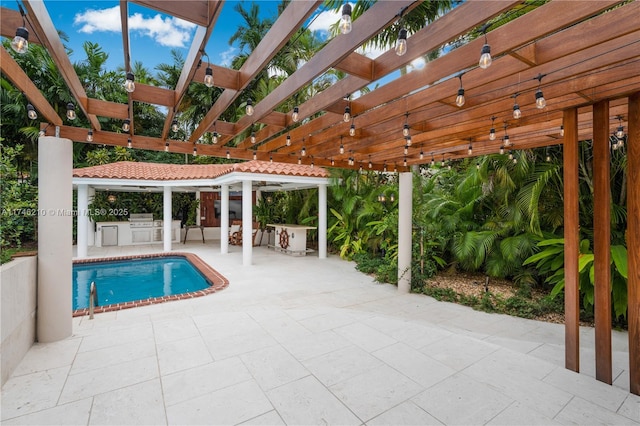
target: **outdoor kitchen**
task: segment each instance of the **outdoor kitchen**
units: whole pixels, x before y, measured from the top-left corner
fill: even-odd
[[[128,221],[96,222],[95,247],[114,246],[121,246],[141,244],[162,243],[164,235],[163,221],[158,219],[154,220],[152,213],[131,213]],[[180,242],[180,220],[173,220],[171,228],[171,238],[172,242]]]

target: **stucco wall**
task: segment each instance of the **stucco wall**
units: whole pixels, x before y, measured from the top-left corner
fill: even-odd
[[[0,267],[0,333],[1,337],[0,350],[0,361],[1,383],[4,384],[36,339],[36,318],[37,256],[18,258]]]

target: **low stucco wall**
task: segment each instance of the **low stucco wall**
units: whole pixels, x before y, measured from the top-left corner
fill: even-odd
[[[37,277],[37,256],[18,258],[0,267],[0,333],[1,337],[0,350],[0,361],[1,383],[4,384],[36,339],[36,299]]]

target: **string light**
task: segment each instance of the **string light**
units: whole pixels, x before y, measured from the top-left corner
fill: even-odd
[[[406,167],[407,167],[407,158],[405,155],[403,162],[403,166]]]
[[[351,32],[352,28],[352,6],[348,3],[344,3],[342,10],[342,16],[339,25],[340,30],[342,34],[347,34]]]
[[[561,125],[560,128],[560,136],[563,137],[565,133],[564,129],[564,125]]]
[[[203,49],[202,54],[202,56],[206,56],[207,58],[207,67],[205,71],[205,76],[203,81],[206,87],[210,88],[214,86],[213,72],[212,68],[210,66],[210,60],[208,55]]]
[[[539,74],[533,79],[537,79],[539,83],[538,88],[535,94],[535,100],[536,106],[538,109],[542,109],[546,107],[546,101],[540,86],[541,86],[541,81],[544,76],[546,76],[546,74]]]
[[[493,116],[491,117],[492,123],[489,135],[489,139],[492,141],[496,139],[496,133],[494,124],[495,120],[498,117]]]
[[[513,113],[513,117],[514,119],[518,119],[521,118],[522,114],[522,113],[519,106],[517,102],[517,96],[520,94],[516,93],[512,96],[514,98]]]
[[[273,158],[272,154],[270,154],[270,157],[269,160],[271,164],[273,162]]]
[[[66,109],[66,115],[67,119],[71,120],[75,120],[76,118],[75,105],[71,102],[67,104]]]
[[[492,58],[490,52],[491,52],[490,45],[488,44],[486,32],[489,26],[490,25],[484,25],[481,30],[482,30],[484,34],[485,42],[481,50],[481,55],[479,61],[479,67],[483,69],[487,69],[492,63]]]
[[[507,134],[507,130],[506,130],[508,126],[507,122],[504,122],[504,135],[503,140],[504,146],[508,147],[511,144],[510,141],[509,135]]]
[[[422,147],[421,148],[419,157],[421,161],[422,160],[424,159],[424,153]]]
[[[408,153],[408,147],[409,149],[408,145],[405,145],[404,148],[404,155],[407,155]]]
[[[169,141],[167,140],[165,144],[164,152],[165,150],[165,152],[169,152]]]
[[[435,164],[434,152],[433,154],[433,152],[431,153],[432,157],[431,160],[430,165],[432,168]]]
[[[135,77],[133,73],[127,71],[126,75],[126,79],[124,83],[124,87],[127,92],[131,93],[135,91]]]
[[[253,154],[253,160],[257,160],[257,153],[254,149]]]
[[[545,150],[546,152],[545,161],[547,162],[551,162],[551,156],[549,151],[549,147],[547,146]]]
[[[20,54],[24,54],[27,52],[29,43],[28,44],[29,33],[27,29],[26,30],[25,14],[24,10],[20,4],[18,4],[19,10],[22,17],[23,22],[22,26],[17,28],[15,36],[11,42],[11,46],[14,51]]]
[[[463,74],[458,75],[460,82],[460,88],[458,89],[457,96],[455,100],[455,104],[459,107],[462,107],[465,103],[465,97],[464,95],[465,91],[462,84],[462,76]]]
[[[301,163],[301,157],[298,157],[298,159],[297,164],[300,165]]]
[[[26,107],[28,119],[33,120],[37,119],[38,115],[35,109],[31,103],[28,103]]]
[[[351,111],[350,106],[346,106],[344,112],[343,118],[344,122],[349,122],[351,119]]]
[[[129,149],[132,148],[132,140],[133,139],[129,138],[128,137],[127,146]],[[195,146],[194,149],[195,151]]]
[[[408,123],[408,118],[409,114],[407,111],[405,114],[405,122],[403,128],[403,136],[406,137],[410,135],[410,127]]]
[[[368,168],[371,169],[372,169],[373,165],[371,160],[371,156],[369,154]]]
[[[444,167],[446,163],[445,162],[445,156],[443,153],[441,164],[442,167]]]
[[[616,117],[619,121],[619,126],[618,126],[615,134],[618,139],[622,139],[624,136],[624,128],[622,124],[622,119],[624,118],[620,115],[619,115]]]
[[[352,137],[354,137],[356,134],[356,130],[354,120],[353,118],[352,120],[349,131],[349,135]]]
[[[293,122],[298,122],[299,120],[299,106],[298,108],[297,106],[293,108],[292,119]]]
[[[341,141],[339,149],[339,153],[342,154],[344,154],[344,146],[342,141],[343,137],[341,135]]]
[[[122,130],[125,132],[129,132],[130,130],[130,119],[128,118],[124,120],[122,126]]]
[[[330,161],[330,165],[333,166],[335,165],[335,162],[333,158],[331,158]]]
[[[87,142],[93,142],[93,131],[90,129],[87,134],[86,139]]]
[[[193,150],[193,155],[194,157],[198,155],[197,152],[197,147],[195,144]]]
[[[291,138],[290,134],[287,134],[286,139],[286,146],[290,146],[291,144]]]
[[[387,166],[385,161],[383,164],[383,173],[386,173],[387,171]]]
[[[470,142],[468,148],[468,154],[470,157],[473,153],[473,149],[471,141]]]
[[[504,153],[504,147],[502,144],[499,149],[499,152],[502,156]]]
[[[253,103],[252,99],[248,99],[246,103],[246,105],[245,109],[246,115],[251,116],[254,114],[254,110]]]
[[[253,124],[252,126],[252,130],[250,138],[251,144],[255,144],[256,142],[256,134],[254,130],[253,129]]]
[[[405,138],[406,144],[407,146],[411,146],[412,144],[412,140],[411,135],[410,135]]]
[[[228,149],[226,152],[226,158],[229,159],[231,158],[230,153],[230,152]]]
[[[179,127],[178,128],[178,123],[177,119],[173,118],[175,119],[172,120],[171,129],[174,133],[178,131]]]
[[[401,28],[399,32],[398,37],[395,48],[395,53],[399,56],[403,56],[407,51],[407,31],[405,28]]]

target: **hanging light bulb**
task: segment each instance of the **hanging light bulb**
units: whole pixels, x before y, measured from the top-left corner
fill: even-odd
[[[17,27],[15,36],[11,42],[11,46],[14,51],[20,54],[23,54],[27,52],[29,43],[28,42],[29,33],[25,26]]]
[[[27,115],[30,120],[34,120],[37,119],[38,115],[34,108],[32,104],[28,103],[26,107],[27,113]]]
[[[546,146],[546,152],[545,161],[547,162],[551,162],[551,156],[549,150],[548,146],[547,148]]]
[[[301,156],[304,156],[302,157],[306,156],[306,149],[304,145],[303,144],[301,151]]]
[[[470,157],[473,153],[473,148],[471,142],[470,143],[468,147],[468,154]]]
[[[395,51],[398,56],[403,56],[407,51],[407,30],[403,27],[399,32],[399,33],[395,48]]]
[[[340,30],[342,34],[347,34],[351,32],[352,28],[352,17],[351,19],[352,11],[352,6],[348,3],[344,3],[342,10],[342,16],[339,25]]]
[[[209,66],[206,67],[204,81],[205,86],[210,88],[214,86],[213,72],[212,68]]]
[[[127,144],[127,148],[130,148],[128,149],[132,148],[132,139],[130,138],[128,138]],[[195,146],[194,149],[195,151]]]
[[[432,156],[431,160],[430,165],[432,168],[435,164],[435,159],[433,154],[432,152]]]
[[[252,144],[255,144],[256,142],[256,136],[255,131],[252,130],[250,139]]]
[[[286,146],[290,146],[291,144],[291,138],[290,134],[287,134],[286,139]]]
[[[546,74],[537,74],[539,75],[534,78],[534,80],[538,80],[538,88],[535,94],[535,100],[536,106],[538,109],[542,109],[546,107],[546,101],[542,92],[541,87],[541,82],[542,78],[546,76]]]
[[[560,127],[560,136],[563,137],[565,133],[564,131],[564,127],[562,124]]]
[[[45,130],[43,129],[42,128],[39,132],[39,137],[44,137],[46,134]]]
[[[87,134],[86,141],[89,142],[93,142],[93,131],[90,129]]]
[[[480,170],[481,166],[479,162],[477,162],[476,167],[477,170]]]
[[[293,108],[292,119],[293,122],[298,122],[299,120],[299,106],[298,108],[297,106]]]
[[[509,160],[513,160],[514,157],[512,152],[511,151],[510,149],[509,152],[508,156]]]
[[[219,135],[218,135],[217,131],[214,130],[213,135],[213,136],[212,140],[213,144],[217,144],[218,142]]]
[[[335,162],[333,158],[331,158],[330,161],[330,165],[333,166],[335,165]]]
[[[408,145],[405,145],[404,148],[404,155],[407,155],[408,153],[408,147],[409,149]]]
[[[516,157],[513,157],[513,160],[512,160],[514,164],[517,164],[518,161]]]
[[[246,115],[251,116],[254,114],[254,110],[253,103],[252,99],[248,99],[246,103],[246,107],[245,109]]]
[[[462,74],[459,75],[460,83],[460,88],[458,89],[457,96],[455,100],[455,102],[458,107],[462,107],[465,103],[465,99],[464,95],[465,91],[462,85]]]
[[[167,152],[169,151],[169,141],[166,141],[164,151]]]
[[[507,147],[511,145],[510,140],[510,139],[509,135],[505,135],[504,140],[504,146],[508,146]]]
[[[228,159],[232,158],[230,156],[230,153],[228,149],[226,152],[226,158]]]
[[[615,134],[618,139],[622,139],[624,136],[624,128],[622,125],[622,117],[623,116],[619,115],[616,117],[619,121],[619,126],[618,126]]]
[[[349,130],[349,135],[352,137],[354,137],[356,133],[355,125],[353,121],[353,119]]]
[[[344,112],[343,118],[344,122],[349,122],[351,119],[351,110],[349,106],[346,106]]]
[[[371,169],[372,169],[373,165],[371,160],[370,157],[369,155],[369,157],[368,168]]]
[[[360,161],[359,168],[359,172],[362,173],[363,171],[363,167],[361,162]]]
[[[177,119],[173,118],[175,119],[172,120],[171,129],[174,133],[178,131],[178,123]]]
[[[499,149],[499,152],[502,156],[504,153],[504,147],[502,144]]]
[[[513,112],[513,117],[514,119],[518,119],[521,118],[522,113],[517,102],[517,99],[518,93],[517,93],[513,95],[514,99]]]
[[[492,125],[490,130],[489,139],[492,140],[492,141],[496,139],[496,133],[494,124],[496,117],[494,116],[491,117],[492,123]]]
[[[270,154],[270,157],[269,160],[271,164],[273,162],[273,158],[272,154]]]
[[[75,120],[76,116],[75,108],[74,104],[70,102],[70,103],[67,104],[66,109],[66,117],[70,120]]]
[[[419,159],[422,160],[424,159],[424,153],[422,147],[420,151]]]
[[[479,67],[483,69],[487,69],[492,63],[491,50],[487,40],[486,31],[488,29],[488,25],[483,26],[483,30],[485,42],[481,50],[481,55],[479,61]]]
[[[385,161],[383,164],[383,172],[386,173],[387,171],[387,166]]]
[[[339,149],[339,153],[342,154],[344,154],[344,146],[342,140],[342,135],[341,137],[341,141]]]
[[[129,132],[130,128],[130,119],[128,118],[124,120],[122,126],[122,130],[125,132]]]
[[[124,87],[127,92],[131,93],[135,91],[135,85],[134,80],[135,82],[135,77],[133,73],[127,71],[126,75],[126,79],[124,83]]]
[[[298,159],[297,164],[300,165],[301,163],[301,157],[298,157]]]
[[[310,168],[314,168],[314,162],[313,158],[311,159]]]
[[[408,123],[408,118],[409,114],[407,111],[405,114],[405,121],[402,132],[403,136],[406,137],[410,135],[410,127]]]
[[[405,156],[403,160],[403,166],[406,167],[407,167],[407,157]]]
[[[411,146],[412,144],[412,140],[411,135],[410,135],[405,138],[406,144],[407,146]]]
[[[441,165],[443,167],[444,167],[446,163],[445,162],[445,158],[444,153],[442,158]]]
[[[254,149],[253,154],[253,160],[256,160],[257,158],[257,153]]]

